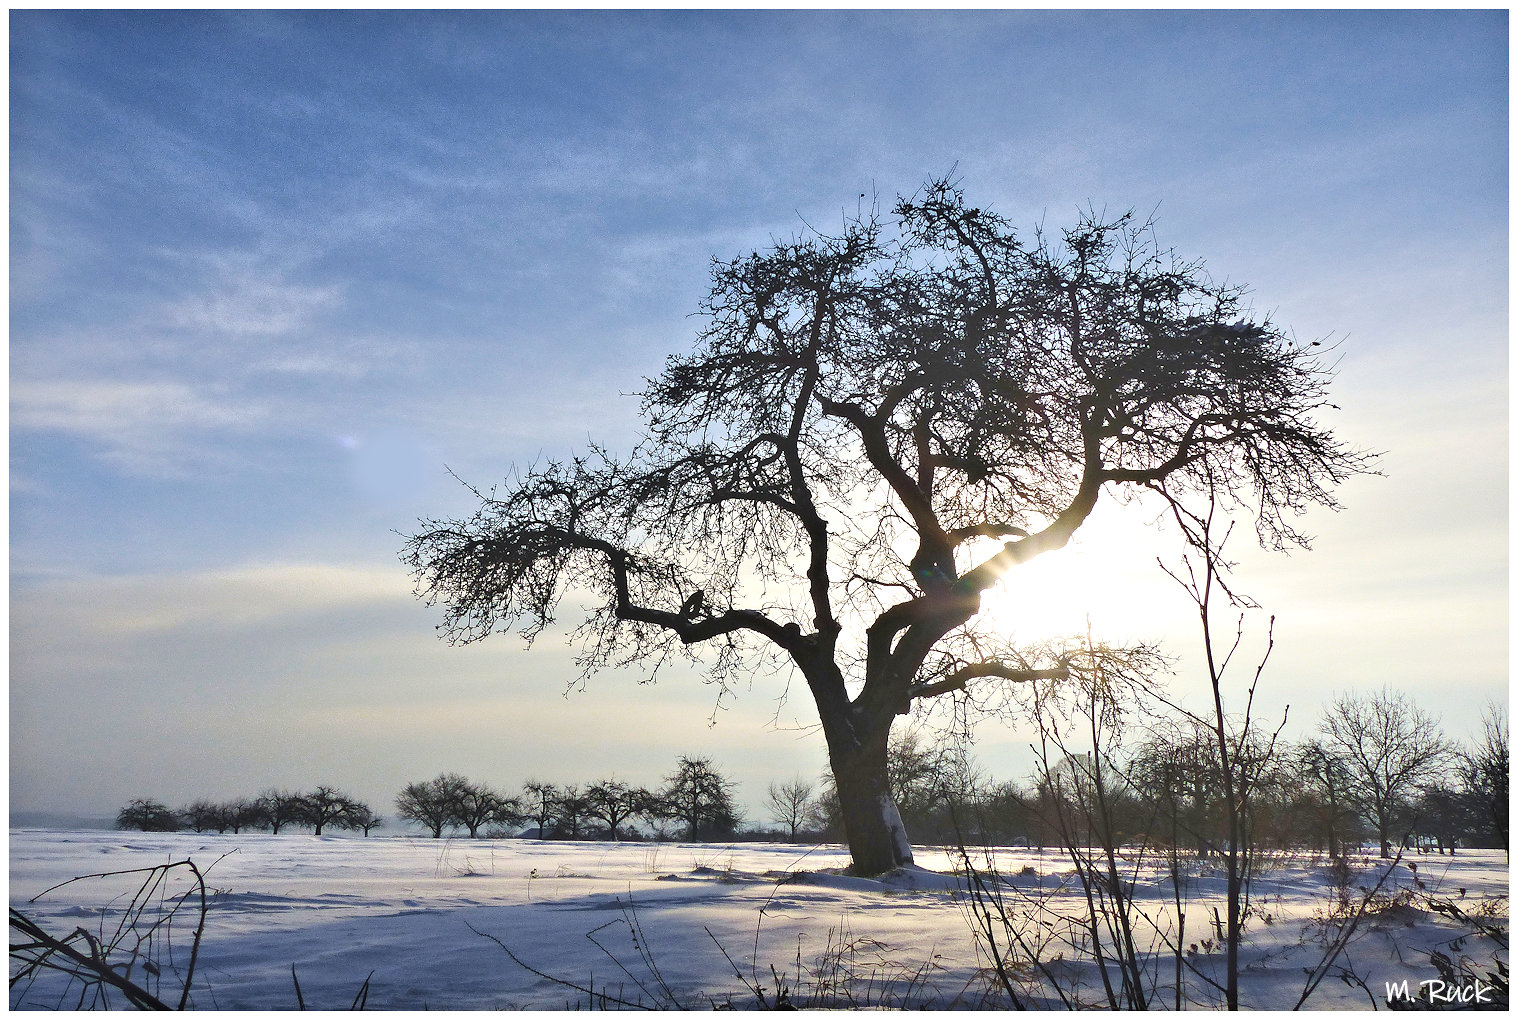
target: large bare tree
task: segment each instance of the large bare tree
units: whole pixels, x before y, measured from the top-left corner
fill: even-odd
[[[1330,488],[1365,463],[1317,421],[1329,375],[1317,352],[1248,308],[1241,289],[1213,283],[1198,266],[1159,248],[1145,225],[1087,214],[1059,237],[1021,236],[999,215],[968,205],[954,182],[937,180],[892,210],[848,219],[836,237],[815,233],[715,266],[696,350],[673,358],[643,394],[647,437],[622,460],[604,451],[532,468],[480,497],[479,511],[465,521],[425,521],[404,550],[422,596],[443,607],[446,636],[462,643],[513,627],[530,640],[546,627],[571,589],[595,607],[582,629],[584,670],[689,654],[725,692],[743,672],[781,666],[800,674],[817,707],[856,870],[875,874],[911,861],[911,846],[889,792],[885,755],[893,721],[929,698],[982,702],[1010,684],[1066,676],[1080,661],[1013,646],[976,622],[984,594],[1016,566],[1066,544],[1107,491],[1153,490],[1172,501],[1217,491],[1251,514],[1266,543],[1300,542],[1290,517],[1313,504],[1335,505]]]

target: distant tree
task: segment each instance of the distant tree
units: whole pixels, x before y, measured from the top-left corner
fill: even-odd
[[[813,794],[815,785],[798,776],[785,783],[773,781],[768,786],[765,803],[775,821],[788,828],[790,841],[794,842],[800,829],[810,821],[816,810]]]
[[[585,810],[588,815],[606,824],[612,841],[620,840],[620,826],[632,817],[640,812],[650,797],[649,791],[612,779],[595,783],[589,786],[584,793]]]
[[[1322,739],[1310,739],[1300,744],[1289,757],[1297,768],[1299,778],[1298,795],[1294,807],[1298,820],[1298,829],[1309,842],[1321,848],[1336,861],[1345,857],[1347,843],[1357,836],[1359,828],[1351,789],[1352,782],[1346,761]]]
[[[228,830],[238,835],[243,829],[253,828],[263,824],[263,814],[256,801],[245,798],[238,798],[219,804],[220,818],[223,827],[220,831]]]
[[[162,803],[146,799],[135,799],[119,811],[116,821],[116,829],[133,829],[149,832],[172,832],[180,829],[180,819],[177,813]]]
[[[313,827],[314,835],[321,836],[326,827],[342,828],[347,827],[352,812],[357,803],[333,787],[319,786],[312,792],[300,795],[297,811],[298,820]]]
[[[433,838],[440,838],[444,829],[459,824],[457,816],[461,791],[468,783],[463,777],[455,773],[444,773],[431,780],[411,783],[396,797],[397,817],[422,824],[430,830]]]
[[[495,791],[487,785],[464,781],[458,787],[455,794],[455,819],[467,829],[470,838],[477,838],[483,826],[495,824],[511,824],[520,817],[519,805],[515,800]]]
[[[1208,732],[1198,724],[1186,725],[1176,724],[1157,727],[1135,749],[1125,771],[1128,781],[1152,809],[1153,821],[1149,831],[1174,849],[1184,846],[1193,848],[1204,859],[1216,845],[1219,836],[1217,807],[1221,798],[1220,765]]]
[[[1509,725],[1505,707],[1490,701],[1483,712],[1481,734],[1473,747],[1461,753],[1458,763],[1458,769],[1464,792],[1470,797],[1485,829],[1488,841],[1495,845],[1508,849],[1510,756]]]
[[[177,812],[185,826],[198,833],[213,829],[224,833],[229,826],[224,805],[207,800],[203,799],[192,802]]]
[[[893,737],[887,750],[886,767],[891,795],[901,810],[904,817],[931,806],[937,787],[937,756],[933,750],[922,745],[918,732],[907,732]]]
[[[369,806],[360,802],[355,802],[349,815],[348,820],[349,828],[361,830],[365,837],[369,836],[371,830],[384,825],[384,818],[378,814]]]
[[[1326,710],[1319,727],[1327,750],[1341,761],[1353,804],[1377,834],[1382,858],[1390,858],[1395,828],[1410,821],[1408,809],[1420,786],[1430,782],[1451,758],[1451,748],[1440,732],[1437,721],[1401,693],[1385,688],[1372,694],[1345,693],[1337,698]]]
[[[577,785],[567,785],[559,790],[558,809],[558,830],[565,838],[574,839],[580,838],[588,821],[595,817],[585,793]]]
[[[1479,808],[1474,798],[1446,783],[1442,778],[1438,781],[1425,785],[1420,790],[1411,809],[1415,831],[1420,837],[1431,838],[1440,855],[1447,850],[1452,857],[1462,841],[1469,845],[1470,838],[1482,829]]]
[[[556,785],[533,779],[524,783],[521,809],[523,820],[534,822],[540,838],[550,838],[559,818],[562,793]]]
[[[855,869],[875,875],[912,862],[909,838],[888,790],[887,753],[892,727],[916,705],[949,698],[964,712],[1019,683],[1070,676],[1056,649],[1016,648],[981,616],[985,595],[1019,566],[1069,543],[1107,492],[1192,502],[1219,491],[1253,517],[1265,543],[1298,543],[1293,516],[1316,505],[1334,505],[1332,487],[1367,464],[1318,422],[1331,373],[1315,348],[1251,309],[1244,290],[1159,247],[1146,223],[1088,213],[1065,231],[1019,233],[1003,216],[967,203],[955,180],[939,179],[896,203],[891,217],[857,215],[834,236],[813,234],[714,265],[696,349],[673,358],[644,391],[645,441],[621,461],[601,451],[524,471],[463,521],[426,521],[403,552],[424,596],[444,607],[443,635],[467,643],[513,627],[531,638],[552,622],[565,595],[591,597],[585,670],[710,652],[705,678],[728,690],[753,669],[794,669],[816,704]]]
[[[994,784],[986,791],[981,801],[980,813],[986,833],[992,842],[1005,845],[1020,840],[1030,842],[1034,831],[1032,814],[1028,806],[1029,795],[1016,782],[1008,781]]]
[[[678,759],[676,770],[667,777],[659,795],[664,810],[669,817],[680,820],[685,824],[689,841],[697,841],[703,833],[730,831],[739,819],[731,796],[736,785],[717,771],[708,758],[682,757]]]
[[[260,795],[257,802],[264,824],[268,825],[272,834],[277,835],[283,827],[303,821],[301,795],[287,790],[270,789]]]

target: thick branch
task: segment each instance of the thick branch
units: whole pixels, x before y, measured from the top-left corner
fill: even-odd
[[[931,698],[966,689],[970,680],[991,677],[1016,682],[1028,682],[1044,679],[1067,679],[1069,675],[1068,665],[1062,664],[1056,667],[1038,668],[1012,667],[998,661],[988,661],[965,665],[946,678],[933,683],[913,684],[909,690],[909,699]]]
[[[1011,568],[1046,552],[1063,547],[1094,509],[1101,486],[1108,476],[1101,464],[1099,443],[1094,426],[1089,423],[1098,417],[1094,414],[1086,426],[1086,460],[1081,483],[1069,504],[1044,529],[1019,540],[1004,543],[1002,550],[961,577],[954,587],[966,593],[979,593],[988,590]]]
[[[640,606],[631,601],[628,580],[628,553],[600,540],[576,536],[578,547],[606,553],[612,571],[616,598],[614,611],[618,619],[647,623],[673,631],[683,643],[689,645],[740,630],[747,630],[760,634],[794,655],[801,652],[800,628],[782,625],[756,610],[730,609],[722,613],[698,619],[685,616],[680,613]]]
[[[826,414],[848,421],[860,434],[867,459],[901,501],[921,536],[942,535],[942,529],[928,497],[890,452],[881,418],[871,414],[858,404],[835,400],[819,395],[819,404]]]
[[[791,423],[782,450],[791,477],[792,499],[808,537],[809,559],[807,573],[817,632],[831,641],[840,629],[832,610],[828,564],[829,549],[827,523],[817,510],[811,489],[806,479],[800,453],[800,440],[808,408],[818,380],[820,371],[817,355],[822,333],[824,293],[819,293],[818,305],[815,311],[810,348],[811,362],[808,366],[793,411]]]
[[[956,548],[972,538],[1004,538],[1009,537],[1026,538],[1029,534],[1025,529],[1007,524],[994,524],[989,522],[953,529],[946,533],[952,545]]]

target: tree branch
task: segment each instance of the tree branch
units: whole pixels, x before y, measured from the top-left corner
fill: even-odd
[[[967,665],[957,670],[948,677],[937,682],[913,684],[909,689],[909,699],[915,700],[935,697],[965,689],[971,680],[992,677],[1014,682],[1028,682],[1047,679],[1067,679],[1071,673],[1067,663],[1055,667],[1039,668],[1013,667],[998,661],[987,661]]]

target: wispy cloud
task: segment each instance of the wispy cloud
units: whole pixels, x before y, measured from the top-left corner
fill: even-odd
[[[289,281],[282,270],[236,263],[246,260],[220,259],[222,263],[212,284],[200,292],[170,303],[164,310],[167,323],[176,328],[240,336],[282,336],[308,329],[318,314],[337,308],[341,302],[341,287],[336,285],[322,286]]]
[[[127,637],[159,634],[189,627],[239,631],[281,620],[309,619],[320,614],[385,605],[406,609],[413,605],[410,577],[400,568],[355,567],[318,563],[258,564],[234,568],[154,575],[68,577],[42,581],[16,598],[22,613],[55,620],[63,608],[88,622],[86,630],[102,637]]]
[[[105,459],[131,471],[157,475],[174,475],[187,467],[195,437],[210,433],[247,432],[266,420],[266,410],[256,404],[243,402],[210,387],[196,387],[180,381],[144,382],[83,379],[68,381],[16,381],[11,388],[11,423],[13,430],[62,434],[94,443]]]

